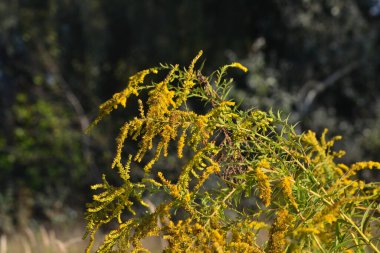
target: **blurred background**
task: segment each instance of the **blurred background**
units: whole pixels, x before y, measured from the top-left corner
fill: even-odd
[[[296,123],[299,132],[311,129],[319,133],[325,128],[330,128],[330,136],[340,134],[344,138],[337,146],[348,151],[343,162],[363,160],[380,160],[380,0],[296,0],[292,1],[266,0],[215,1],[209,0],[148,0],[142,1],[120,0],[0,0],[0,252],[43,252],[42,247],[49,248],[56,247],[53,252],[82,252],[83,212],[86,202],[90,201],[89,185],[99,181],[102,173],[113,175],[110,166],[114,153],[116,136],[119,128],[130,114],[118,112],[107,118],[88,137],[82,133],[97,113],[98,105],[125,87],[129,76],[139,70],[164,62],[188,65],[192,58],[202,49],[206,60],[204,72],[209,73],[219,66],[238,60],[251,70],[246,74],[231,71],[231,76],[237,81],[230,96],[242,103],[241,107],[280,110],[285,115],[290,114],[290,122]],[[365,180],[376,180],[377,175],[366,172],[361,175]],[[175,173],[175,156],[166,168]],[[136,170],[134,177],[138,178],[140,172]]]

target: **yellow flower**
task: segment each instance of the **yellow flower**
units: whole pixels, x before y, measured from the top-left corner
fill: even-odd
[[[144,82],[145,76],[149,74],[150,73],[157,73],[157,69],[153,68],[151,69],[142,70],[129,78],[129,82],[126,88],[122,91],[113,95],[113,97],[99,106],[100,111],[99,114],[92,124],[91,124],[87,130],[87,132],[91,130],[91,128],[97,124],[102,118],[110,113],[115,109],[117,108],[120,103],[124,108],[126,105],[128,97],[132,94],[138,96],[138,85]]]
[[[338,215],[335,213],[328,213],[330,214],[326,214],[323,218],[323,220],[327,223],[331,224],[335,222],[338,218]]]
[[[163,184],[159,183],[153,179],[149,178],[147,179],[145,179],[144,182],[148,182],[158,187],[162,187],[162,185]]]
[[[277,216],[271,228],[270,232],[270,236],[266,250],[266,252],[275,253],[283,253],[287,242],[286,239],[286,234],[293,219],[293,217],[286,209],[282,209],[277,212]]]
[[[257,165],[257,167],[263,168],[266,169],[270,169],[270,165],[268,161],[265,159],[261,160]]]
[[[293,231],[293,233],[296,237],[297,236],[300,234],[306,234],[304,233],[308,234],[312,233],[313,234],[319,234],[321,231],[313,227],[300,227]]]
[[[219,232],[217,229],[213,229],[212,231],[213,239],[218,243],[222,245],[225,243],[224,238]]]
[[[206,168],[206,170],[202,175],[198,183],[195,187],[194,189],[196,190],[200,188],[203,184],[209,177],[211,174],[220,172],[220,168],[219,164],[211,160],[210,161],[212,164]]]
[[[298,210],[298,204],[296,202],[292,192],[292,188],[294,183],[294,179],[290,176],[283,178],[282,183],[281,181],[282,188],[284,192],[284,193],[288,198],[289,200],[296,209]]]
[[[248,70],[248,68],[244,66],[240,63],[236,62],[233,63],[228,66],[230,67],[237,68],[242,70],[243,72],[247,72]]]
[[[255,230],[259,230],[263,228],[267,228],[269,226],[264,222],[253,221],[249,223],[248,226],[250,228],[251,228]]]
[[[265,206],[269,206],[271,201],[271,192],[272,192],[268,176],[264,173],[260,167],[257,167],[255,172],[258,185],[260,192],[259,198],[262,200]]]
[[[226,105],[227,106],[234,106],[236,103],[232,101],[222,101],[220,105],[222,106]]]
[[[145,118],[144,108],[143,103],[141,99],[138,99],[139,109],[140,116],[141,118]]]
[[[352,165],[351,168],[353,171],[357,171],[365,169],[369,169],[378,168],[379,170],[380,166],[380,163],[378,162],[369,161],[367,162],[358,162]]]
[[[198,54],[192,61],[185,74],[185,79],[183,83],[182,92],[178,97],[176,101],[176,107],[179,107],[185,100],[186,102],[187,97],[190,93],[191,88],[195,85],[194,79],[196,78],[194,71],[194,68],[195,64],[199,59],[203,53],[202,49]]]
[[[162,131],[161,136],[162,134],[162,138],[164,153],[164,157],[167,157],[168,153],[168,146],[171,139],[175,138],[177,131],[170,126],[169,125],[165,125]]]
[[[185,145],[186,135],[187,137],[186,132],[186,130],[184,130],[178,141],[177,148],[178,154],[178,158],[182,158],[183,154],[183,149]]]

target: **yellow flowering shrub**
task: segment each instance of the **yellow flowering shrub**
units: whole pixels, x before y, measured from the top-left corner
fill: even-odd
[[[114,229],[107,233],[96,252],[148,252],[143,247],[141,239],[151,236],[159,236],[165,243],[165,252],[346,252],[379,252],[380,201],[380,183],[358,181],[356,173],[365,169],[380,169],[380,162],[360,162],[350,165],[337,163],[336,159],[343,156],[345,152],[334,150],[334,144],[340,137],[327,139],[327,130],[319,137],[312,131],[297,135],[292,125],[280,115],[255,109],[244,111],[227,97],[233,80],[224,78],[228,69],[235,68],[246,72],[247,68],[239,63],[233,63],[222,67],[207,77],[196,66],[202,52],[200,52],[186,69],[175,65],[166,65],[142,71],[131,77],[125,89],[100,106],[99,115],[90,128],[119,106],[128,108],[127,102],[130,95],[138,98],[138,113],[121,127],[116,143],[116,153],[112,166],[118,173],[122,183],[117,185],[110,184],[104,175],[102,182],[93,186],[93,202],[87,205],[87,235],[91,240],[86,252],[91,252],[97,231],[103,226],[112,222]],[[176,150],[178,159],[177,177],[173,178],[166,169],[157,167],[157,161],[167,159],[170,150]],[[126,140],[134,140],[137,145],[136,151],[126,154],[124,147]],[[141,170],[142,180],[131,179],[130,170]],[[203,105],[202,113],[192,110],[190,101]],[[156,200],[157,208],[151,212],[145,199]],[[144,81],[149,74],[150,81]]]

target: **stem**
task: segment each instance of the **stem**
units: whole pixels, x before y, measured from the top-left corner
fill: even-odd
[[[206,223],[205,222],[205,227],[209,225],[210,223],[211,218],[215,215],[222,205],[219,205],[209,217]],[[223,204],[236,190],[236,188],[234,188],[230,193],[226,195],[222,201]]]
[[[355,229],[361,236],[367,244],[368,245],[375,251],[373,252],[380,253],[380,251],[370,240],[361,230],[355,223],[352,219],[342,212],[340,212],[340,216],[343,218],[352,225]]]
[[[361,230],[350,217],[349,217],[344,213],[341,211],[340,210],[339,214],[346,222],[350,223],[352,227],[356,230],[368,246],[370,246],[376,253],[380,253],[380,251],[371,241]],[[310,193],[316,196],[322,200],[322,201],[331,206],[335,203],[331,201],[330,201],[323,197],[319,194],[311,190],[307,189]]]
[[[317,244],[319,249],[323,252],[326,252],[323,248],[319,241],[319,240],[315,235],[314,233],[313,236],[313,237]]]
[[[222,205],[219,205],[219,207],[215,209],[213,213],[209,216],[207,221],[204,226],[205,227],[209,225],[210,223],[211,217],[213,217],[215,215]],[[236,190],[236,188],[234,188],[230,193],[226,195],[222,201],[223,204]],[[190,245],[189,245],[185,251],[183,252],[188,252],[189,249],[194,245],[195,241]]]

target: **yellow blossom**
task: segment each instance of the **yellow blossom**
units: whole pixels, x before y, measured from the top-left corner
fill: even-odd
[[[230,106],[234,106],[236,103],[232,101],[222,101],[221,104],[221,106],[225,106],[223,105]]]
[[[255,173],[259,190],[260,192],[259,196],[260,198],[263,202],[265,206],[269,206],[271,201],[271,192],[272,192],[268,176],[264,173],[260,167],[257,167],[255,171]]]
[[[259,230],[263,228],[268,228],[268,224],[267,224],[264,222],[253,221],[249,223],[248,226],[250,228],[257,230]]]
[[[165,125],[163,128],[162,133],[161,131],[163,145],[164,153],[164,157],[167,157],[168,153],[168,148],[169,142],[170,140],[175,138],[177,131],[170,126],[169,125]]]
[[[147,182],[152,184],[158,187],[162,187],[162,185],[163,184],[159,183],[153,179],[149,178],[147,179],[145,179],[144,182]]]
[[[307,133],[302,136],[302,140],[311,145],[314,149],[316,151],[320,154],[324,154],[325,152],[325,151],[321,146],[318,141],[315,133],[309,130]]]
[[[194,80],[195,78],[194,67],[196,63],[203,53],[202,49],[198,54],[192,61],[185,74],[182,90],[181,94],[179,95],[175,104],[176,104],[176,107],[179,107],[187,98],[187,97],[190,93],[191,87],[192,89],[195,84]]]
[[[281,209],[277,212],[277,216],[271,228],[270,232],[270,236],[266,250],[266,252],[273,253],[281,253],[283,252],[285,248],[287,243],[286,238],[286,234],[293,219],[293,216],[285,209]]]
[[[284,193],[288,198],[289,200],[296,209],[298,210],[298,205],[296,202],[292,192],[292,188],[294,183],[294,179],[290,176],[283,178],[281,184]]]
[[[141,118],[145,118],[144,108],[143,103],[141,99],[138,99],[139,109],[140,116]]]
[[[308,233],[319,234],[321,231],[313,227],[300,227],[293,231],[293,233],[296,237],[297,236],[300,234]]]
[[[157,69],[152,68],[150,69],[143,70],[130,77],[127,87],[122,91],[113,95],[113,97],[99,106],[100,111],[98,116],[88,128],[86,131],[88,132],[101,120],[107,115],[117,108],[120,103],[125,108],[127,101],[128,97],[132,94],[138,96],[139,92],[138,93],[138,88],[139,84],[143,83],[146,75],[150,73],[157,73]]]
[[[178,158],[182,158],[183,154],[183,149],[185,145],[186,135],[186,130],[184,130],[178,141],[177,148],[178,154]]]
[[[200,188],[209,177],[211,174],[220,172],[220,169],[219,164],[211,160],[211,162],[212,164],[206,168],[206,170],[202,175],[199,180],[198,184],[196,185],[194,189],[196,190]]]
[[[265,169],[270,169],[270,163],[265,159],[261,160],[260,161],[257,165],[257,167],[259,167]]]
[[[369,161],[367,162],[358,162],[354,164],[351,166],[351,170],[356,172],[365,169],[371,169],[376,168],[380,169],[380,163],[378,162]]]
[[[174,197],[178,199],[182,199],[182,196],[178,189],[177,185],[174,185],[168,180],[163,176],[162,172],[158,172],[158,176],[164,185],[170,190],[170,194]]]
[[[230,82],[223,77],[227,69],[232,67],[247,71],[239,62],[226,65],[209,77],[203,76],[200,69],[194,69],[202,51],[193,60],[187,69],[169,65],[161,65],[161,70],[171,69],[164,80],[153,81],[143,86],[145,74],[157,73],[157,69],[144,70],[131,77],[127,87],[100,106],[100,114],[94,123],[116,108],[126,106],[131,95],[139,96],[137,116],[129,119],[122,127],[116,141],[116,153],[112,166],[117,168],[119,179],[117,185],[107,182],[104,175],[103,182],[90,187],[97,191],[87,210],[87,232],[90,238],[88,253],[95,239],[95,233],[103,225],[114,221],[118,227],[107,234],[98,252],[123,251],[129,249],[135,252],[144,252],[141,239],[150,236],[158,236],[165,239],[168,245],[164,252],[271,252],[306,252],[315,248],[331,250],[331,246],[342,252],[347,248],[362,245],[374,250],[376,236],[371,233],[376,222],[380,187],[374,182],[368,183],[355,178],[356,173],[364,169],[380,168],[380,162],[361,162],[348,166],[335,163],[335,159],[343,155],[342,151],[334,151],[333,144],[342,137],[326,138],[328,131],[324,130],[319,139],[313,131],[299,136],[293,127],[279,116],[259,110],[241,111],[233,101],[225,101]],[[165,160],[178,168],[169,181],[162,172],[157,172],[157,182],[150,172],[156,162],[163,156],[168,156],[169,144],[173,144],[173,149],[177,148],[179,162]],[[146,213],[142,219],[132,208],[147,206],[142,197],[167,195],[152,213]],[[247,207],[240,201],[242,196],[249,196],[253,191],[266,207],[253,208]],[[189,98],[204,102],[207,106],[194,113],[187,102]],[[130,179],[130,167],[132,159],[136,168],[144,168],[142,177]],[[126,140],[137,145],[137,150],[129,148],[133,154],[123,157]],[[338,246],[336,238],[341,231],[344,235]],[[204,184],[215,173],[213,184]],[[183,149],[190,147],[193,151],[186,149],[188,157],[183,157]],[[267,232],[266,241],[261,241],[263,232]],[[265,246],[265,250],[256,245],[256,241]]]
[[[213,229],[215,230],[212,230],[213,239],[219,244],[222,245],[226,244],[225,243],[224,237],[221,235],[217,229]]]
[[[228,66],[235,68],[241,69],[243,72],[247,72],[248,70],[248,68],[244,66],[240,63],[236,62],[233,63]]]
[[[124,124],[120,131],[119,135],[117,139],[117,146],[116,155],[114,159],[111,167],[113,168],[116,166],[120,167],[121,166],[121,155],[125,140],[126,139],[128,135],[132,135],[135,132],[139,132],[144,122],[142,120],[135,117],[134,119]]]

